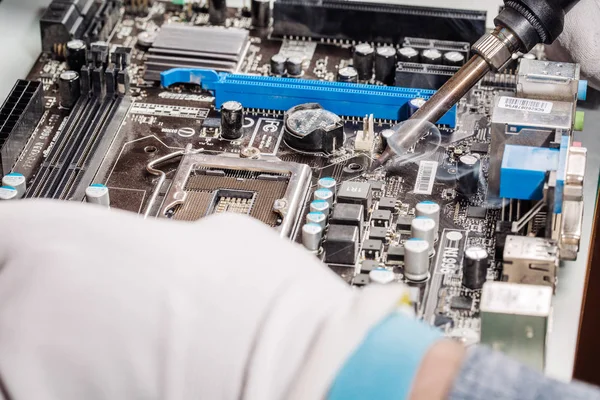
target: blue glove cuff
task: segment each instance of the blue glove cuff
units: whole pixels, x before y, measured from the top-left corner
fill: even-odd
[[[347,360],[333,382],[326,400],[356,400],[360,399],[379,400],[397,400],[408,399],[413,381],[416,375],[419,365],[430,346],[442,336],[440,332],[414,319],[398,313],[394,313],[383,320],[370,330],[363,342]]]

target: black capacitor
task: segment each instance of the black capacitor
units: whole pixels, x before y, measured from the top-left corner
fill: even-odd
[[[481,289],[486,281],[488,265],[488,252],[484,249],[480,247],[470,247],[465,250],[463,265],[463,273],[462,282],[464,287],[474,290]]]
[[[438,65],[442,64],[443,58],[442,54],[439,50],[431,48],[429,49],[424,49],[421,53],[420,55],[421,63],[426,64],[434,64]]]
[[[270,61],[271,73],[273,75],[282,75],[285,73],[286,65],[286,57],[280,54],[276,54],[271,57]]]
[[[353,67],[352,66],[348,66],[339,69],[337,75],[337,82],[352,83],[358,83],[358,74],[357,70]]]
[[[464,55],[462,53],[455,51],[449,51],[451,52],[446,52],[443,56],[443,64],[445,65],[452,66],[456,66],[460,67],[460,66],[464,65],[466,59]]]
[[[66,58],[67,64],[70,70],[78,72],[80,71],[82,66],[86,64],[86,52],[87,50],[85,42],[81,40],[75,39],[67,42],[66,47]]]
[[[264,28],[269,26],[271,17],[270,0],[251,0],[251,14],[252,26],[259,28]]]
[[[387,84],[393,84],[394,79],[395,75],[396,59],[396,49],[390,46],[385,46],[381,47],[378,47],[375,54],[375,79],[380,82]]]
[[[224,25],[227,18],[227,4],[226,0],[209,0],[209,23],[213,25]]]
[[[222,104],[221,109],[221,137],[230,140],[234,140],[240,138],[242,135],[242,129],[244,118],[244,112],[242,104],[236,101],[229,101]]]
[[[478,189],[481,164],[480,159],[474,155],[470,154],[466,154],[459,158],[457,171],[458,177],[458,186],[457,188],[458,192],[464,196],[471,196],[477,193]]]
[[[357,70],[359,79],[365,81],[370,80],[372,76],[373,72],[373,55],[374,51],[373,47],[368,44],[364,43],[356,46],[353,56],[353,67]]]
[[[298,56],[292,56],[287,59],[285,64],[287,72],[289,76],[297,77],[302,75],[303,65],[302,66],[303,61],[302,57]]]
[[[403,62],[407,62],[418,63],[419,61],[419,52],[415,49],[411,47],[403,47],[399,49],[397,53],[398,57],[398,61]]]
[[[67,109],[71,109],[77,101],[80,95],[80,81],[79,74],[75,71],[70,70],[66,70],[61,73],[59,79],[59,88],[60,106]]]

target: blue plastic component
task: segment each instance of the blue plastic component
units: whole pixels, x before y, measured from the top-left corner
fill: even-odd
[[[558,170],[559,162],[559,149],[537,147],[510,145],[506,145],[501,168],[500,185],[500,194],[501,198],[528,200],[540,200],[543,196],[543,189],[546,178],[546,171]]]
[[[295,106],[305,103],[318,103],[324,108],[339,115],[361,117],[372,113],[376,119],[403,120],[408,118],[407,102],[418,97],[429,99],[435,92],[431,90],[425,90],[388,86],[363,85],[335,82],[249,75],[218,73],[212,70],[176,68],[161,73],[161,83],[165,88],[176,83],[196,83],[206,90],[212,91],[216,99],[216,107],[220,107],[224,102],[234,100],[249,108],[286,111]],[[437,123],[455,128],[456,124],[456,107],[451,108]]]
[[[564,189],[566,177],[566,173],[568,153],[570,142],[569,136],[565,135],[561,137],[560,150],[557,172],[555,194],[555,199],[554,214],[561,214],[562,212],[563,199]]]
[[[581,101],[585,101],[587,97],[588,80],[579,80],[578,85],[578,90],[577,99]]]

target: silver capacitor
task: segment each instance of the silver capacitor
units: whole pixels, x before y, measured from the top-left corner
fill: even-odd
[[[14,187],[8,186],[1,186],[0,189],[0,200],[11,200],[18,199],[18,191]]]
[[[385,268],[377,268],[370,271],[369,275],[371,282],[381,284],[387,284],[393,282],[395,279],[395,275],[393,271],[389,269]]]
[[[436,225],[434,220],[430,218],[426,217],[416,217],[411,224],[411,234],[413,238],[421,239],[426,241],[429,245],[429,254],[433,254],[433,247],[435,240]]]
[[[320,212],[326,215],[326,216],[329,215],[330,210],[330,206],[328,202],[325,200],[313,200],[310,204],[309,209],[310,207],[310,212]]]
[[[412,281],[422,281],[428,278],[429,274],[429,243],[423,239],[413,238],[406,241],[404,245],[405,249],[404,264],[404,274],[406,278]]]
[[[2,178],[2,186],[14,187],[17,191],[17,198],[21,198],[25,195],[26,189],[26,179],[24,175],[16,172],[13,172],[6,175]]]
[[[426,217],[430,218],[434,220],[436,226],[435,235],[436,240],[437,240],[440,227],[440,213],[441,209],[438,203],[431,201],[422,201],[416,205],[415,210],[417,217]]]
[[[328,189],[322,188],[321,189],[317,189],[314,193],[314,200],[324,200],[328,202],[329,203],[329,207],[332,208],[334,195],[332,191]]]
[[[336,187],[337,183],[335,179],[331,177],[324,177],[319,179],[318,184],[318,188],[321,189],[328,189],[332,191],[335,195]]]
[[[322,237],[323,234],[323,230],[320,225],[311,223],[303,225],[302,232],[302,242],[305,247],[310,251],[315,251],[315,252],[319,250]]]
[[[309,212],[306,217],[306,223],[308,224],[313,223],[319,225],[324,230],[326,226],[327,222],[327,217],[324,213],[320,212]]]
[[[105,207],[109,207],[110,205],[109,188],[102,184],[92,184],[85,190],[86,200],[88,203],[97,204]]]

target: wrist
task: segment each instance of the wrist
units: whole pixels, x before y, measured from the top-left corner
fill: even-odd
[[[448,398],[452,388],[454,380],[457,377],[466,354],[466,350],[463,345],[451,340],[440,340],[430,347],[425,355],[418,369],[409,397],[412,400],[435,400]]]

